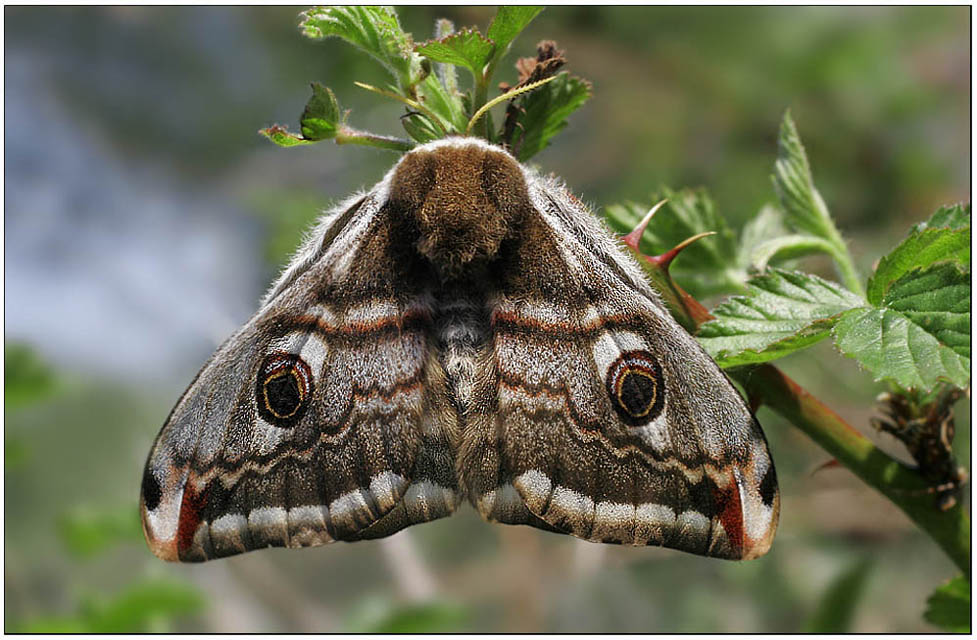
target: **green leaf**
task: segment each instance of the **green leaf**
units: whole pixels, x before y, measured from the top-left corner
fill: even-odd
[[[756,248],[766,242],[789,234],[783,222],[783,214],[777,207],[768,204],[763,206],[755,216],[746,222],[740,234],[740,238],[737,261],[741,268],[746,269],[750,268],[752,264],[752,254]]]
[[[315,144],[316,140],[309,140],[289,132],[286,126],[280,125],[274,125],[271,127],[259,130],[259,133],[281,147],[290,147]]]
[[[712,232],[716,234],[695,242],[680,254],[701,269],[725,270],[735,263],[736,249],[735,235],[719,212],[714,201],[704,189],[684,189],[677,192],[665,187],[653,199],[657,201],[668,198],[668,203],[653,218],[649,225],[656,245],[665,251],[694,235],[705,232]]]
[[[141,541],[143,537],[142,529],[136,506],[128,504],[111,510],[103,509],[79,508],[60,519],[58,529],[61,539],[73,554],[83,557],[90,557],[120,542],[134,542]]]
[[[314,39],[323,39],[334,36],[342,38],[380,62],[396,79],[401,89],[413,86],[420,76],[420,58],[413,53],[413,44],[409,35],[402,30],[395,11],[392,7],[369,6],[327,6],[312,8],[300,14],[300,28],[305,36]]]
[[[716,319],[702,325],[697,335],[699,341],[709,354],[723,367],[727,367],[764,362],[783,357],[813,344],[828,336],[831,329],[842,313],[865,303],[860,297],[839,285],[809,274],[775,269],[753,278],[748,283],[747,295],[730,298],[711,312]]]
[[[778,154],[773,177],[774,186],[786,216],[785,221],[796,231],[824,239],[845,286],[855,292],[863,295],[863,286],[846,245],[836,227],[822,198],[815,187],[808,160],[795,125],[788,110],[784,115],[778,138]]]
[[[416,47],[415,51],[435,62],[450,64],[464,67],[470,70],[477,81],[482,75],[485,67],[491,58],[497,45],[474,29],[466,28],[438,40],[432,40]]]
[[[833,255],[833,248],[830,243],[820,238],[805,234],[791,234],[784,225],[783,214],[778,208],[768,204],[761,208],[757,215],[746,223],[741,233],[737,264],[745,271],[764,271],[768,266],[777,266],[797,258],[817,253],[828,253]]]
[[[521,127],[522,134],[513,143],[514,148],[518,149],[518,159],[524,162],[546,147],[551,139],[567,125],[567,117],[591,97],[591,86],[589,82],[562,72],[552,81],[525,95],[522,101],[523,110],[520,114],[517,121]]]
[[[961,387],[970,383],[970,308],[971,292],[969,274],[961,270],[954,263],[942,262],[925,269],[916,269],[907,273],[890,285],[878,307],[864,307],[847,312],[835,327],[836,344],[843,353],[855,359],[878,379],[890,379],[904,389],[930,390],[942,379]]]
[[[496,57],[501,57],[511,43],[526,26],[544,9],[540,6],[500,6],[487,32],[487,37],[497,45]]]
[[[460,95],[445,88],[437,76],[432,74],[428,76],[416,86],[418,98],[424,105],[439,117],[450,133],[459,133],[464,131],[468,120]],[[440,138],[440,131],[432,125],[428,125]]]
[[[335,138],[339,129],[341,113],[336,97],[330,89],[317,82],[312,82],[312,88],[313,94],[307,103],[300,119],[300,124],[303,137],[307,140],[316,141]]]
[[[440,130],[435,127],[429,120],[423,116],[415,114],[405,115],[400,121],[405,130],[412,139],[422,144],[431,141],[441,138]]]
[[[946,631],[958,633],[971,633],[971,588],[969,580],[961,574],[935,590],[928,599],[924,619],[936,626]]]
[[[808,235],[792,234],[768,240],[754,247],[749,257],[749,266],[760,271],[765,270],[769,263],[782,261],[819,253],[832,253],[832,245],[824,239]]]
[[[159,630],[159,625],[176,617],[194,614],[202,610],[204,602],[201,594],[190,586],[167,580],[147,580],[130,586],[117,596],[110,598],[91,598],[83,605],[80,614],[69,617],[37,619],[20,626],[16,631],[26,633],[142,633]]]
[[[917,224],[912,231],[922,231],[929,228],[944,228],[956,230],[971,226],[971,205],[961,203],[956,205],[943,206],[934,213],[928,221]]]
[[[675,191],[664,186],[652,199],[656,202],[667,198],[668,202],[654,215],[642,237],[641,248],[646,255],[660,255],[691,237],[704,232],[712,232],[716,234],[698,240],[683,250],[670,268],[670,274],[694,295],[705,296],[732,291],[742,291],[746,281],[746,271],[738,268],[735,236],[708,193],[702,189]],[[624,233],[630,232],[646,214],[649,207],[632,203],[613,205],[606,209],[605,215],[612,226]]]
[[[36,403],[53,394],[56,388],[55,375],[46,362],[28,345],[16,343],[7,343],[5,347],[4,401],[6,410],[16,409]]]
[[[795,229],[837,243],[839,237],[823,200],[815,187],[807,156],[792,118],[789,111],[784,114],[778,138],[778,157],[773,178],[775,189],[787,218],[787,222]]]
[[[868,301],[877,306],[886,294],[889,286],[907,273],[915,269],[927,267],[937,262],[948,261],[963,265],[970,265],[970,252],[971,230],[969,223],[969,206],[966,215],[943,208],[937,211],[929,221],[916,226],[902,243],[880,260],[875,272],[869,281],[867,289]]]
[[[871,560],[860,560],[845,570],[833,580],[826,590],[814,613],[804,626],[803,633],[849,633],[856,608],[864,595],[866,580],[872,565]]]

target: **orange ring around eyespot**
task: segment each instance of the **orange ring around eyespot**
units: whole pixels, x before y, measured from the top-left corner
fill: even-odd
[[[654,372],[636,367],[632,367],[624,370],[617,378],[615,389],[617,399],[622,408],[635,418],[640,418],[646,416],[653,409],[658,392],[658,383],[654,376]],[[625,379],[631,375],[640,375],[651,380],[653,387],[653,394],[644,411],[637,413],[632,412],[625,403],[622,396],[622,389]]]
[[[293,416],[300,409],[305,398],[305,388],[294,369],[287,369],[275,373],[265,378],[262,384],[265,407],[269,412],[281,419],[287,419]],[[268,384],[274,380],[287,375],[291,376],[295,382],[296,389],[298,390],[298,402],[293,410],[287,414],[281,414],[272,407],[268,394]]]
[[[641,350],[623,352],[608,368],[605,382],[612,406],[622,421],[631,426],[641,426],[650,422],[658,416],[664,408],[665,387],[661,367],[651,353]],[[645,382],[641,391],[651,397],[640,406],[640,411],[634,411],[633,403],[626,402],[624,384],[630,375],[640,376],[650,381],[650,389]]]

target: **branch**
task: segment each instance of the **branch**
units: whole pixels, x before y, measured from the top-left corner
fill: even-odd
[[[394,137],[378,135],[360,131],[344,126],[340,128],[335,138],[335,144],[355,144],[402,152],[410,151],[414,146],[413,142]]]

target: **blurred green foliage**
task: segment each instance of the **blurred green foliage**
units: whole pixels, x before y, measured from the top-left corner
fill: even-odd
[[[205,603],[202,595],[184,581],[152,579],[129,573],[123,581],[124,586],[113,596],[105,596],[87,589],[77,595],[74,613],[67,615],[46,612],[31,614],[15,611],[5,617],[5,631],[17,633],[131,633],[170,631],[173,620],[201,610]],[[11,431],[18,432],[17,419],[31,406],[65,391],[65,387],[56,383],[57,376],[31,347],[21,344],[6,344],[5,349],[5,413],[7,432],[5,436],[5,474],[10,488],[10,473],[33,471],[28,467],[46,464],[42,448],[32,456],[24,434],[9,435]],[[66,549],[77,558],[88,558],[122,544],[143,544],[141,527],[134,504],[128,503],[115,508],[76,506],[56,516],[58,534]],[[11,567],[20,563],[12,561]]]
[[[71,633],[142,633],[171,631],[168,620],[200,611],[204,604],[203,596],[184,584],[165,580],[144,580],[131,585],[115,596],[109,597],[97,597],[87,594],[83,597],[75,616],[40,618],[13,627],[14,632],[38,634]]]
[[[121,542],[133,542],[141,544],[143,535],[138,513],[128,503],[113,509],[85,507],[79,507],[65,514],[59,519],[58,526],[60,536],[66,548],[75,555],[81,558],[91,557]]]
[[[446,601],[438,602],[407,604],[398,604],[388,599],[376,598],[366,598],[347,617],[343,632],[352,633],[430,633],[459,632],[464,630],[471,616],[466,607]]]
[[[5,412],[23,407],[42,400],[56,391],[56,381],[54,373],[46,362],[32,349],[28,345],[16,343],[5,343],[4,348],[5,363],[4,390]]]
[[[847,633],[851,631],[851,627],[855,614],[864,594],[865,585],[872,568],[872,560],[862,559],[855,562],[839,574],[829,585],[811,618],[804,624],[803,633]]]
[[[266,230],[263,240],[265,262],[274,268],[286,264],[289,258],[296,253],[304,233],[310,230],[310,212],[321,213],[328,209],[329,202],[321,195],[312,190],[303,190],[283,191],[272,187],[254,194],[249,206],[265,223]]]

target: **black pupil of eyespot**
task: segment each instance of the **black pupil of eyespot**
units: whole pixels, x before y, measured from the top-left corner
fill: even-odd
[[[656,391],[655,381],[650,376],[626,371],[620,385],[620,400],[627,412],[636,417],[646,413],[655,399]]]
[[[302,399],[297,378],[293,372],[290,371],[272,378],[265,383],[265,387],[268,404],[270,409],[281,417],[286,417],[294,413],[298,408]]]
[[[269,424],[284,429],[293,427],[302,417],[309,407],[309,401],[314,392],[312,371],[307,363],[297,354],[275,352],[265,358],[258,370],[256,393],[256,400],[258,415]]]

